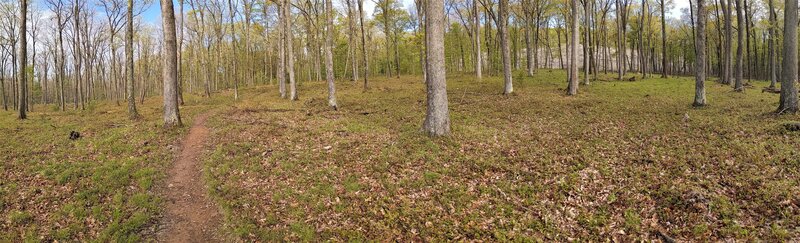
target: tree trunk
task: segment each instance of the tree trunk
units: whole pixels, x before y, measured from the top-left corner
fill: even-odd
[[[17,73],[18,83],[18,101],[18,119],[27,119],[28,101],[27,94],[27,75],[26,71],[27,61],[27,18],[28,0],[19,0],[20,7],[19,20],[19,48],[18,61],[19,61]]]
[[[427,95],[427,108],[426,117],[423,124],[423,130],[430,136],[442,136],[450,134],[450,125],[446,85],[446,75],[444,49],[444,30],[445,26],[444,9],[444,0],[429,0],[426,4],[426,48],[427,52],[426,65],[428,72],[426,81]]]
[[[176,28],[173,4],[173,0],[161,0],[162,24],[164,40],[163,47],[164,52],[163,55],[163,90],[164,112],[164,119],[165,127],[182,126],[179,112],[177,86],[178,86],[177,73],[177,53]]]
[[[661,0],[660,2],[661,12],[661,22],[662,44],[662,72],[661,78],[668,78],[667,59],[667,46],[666,41],[667,37],[666,30],[666,26],[665,17],[666,19],[665,10],[665,0]]]
[[[704,0],[697,0],[697,18],[695,46],[696,51],[695,76],[695,96],[693,106],[698,107],[705,106],[706,104],[705,86],[706,70],[706,60],[705,36],[706,38],[705,28],[706,22],[704,4]]]
[[[777,55],[776,48],[777,38],[775,38],[776,34],[777,22],[777,15],[775,12],[774,7],[773,0],[769,0],[769,21],[770,25],[769,30],[769,46],[768,44],[769,51],[769,57],[770,79],[770,89],[775,89],[778,78],[777,71]]]
[[[577,51],[579,35],[579,30],[578,26],[579,16],[578,8],[579,0],[571,0],[571,11],[572,15],[571,26],[570,51],[569,53],[570,57],[570,64],[568,88],[568,95],[572,96],[577,94],[578,90],[579,79],[578,75],[578,58]]]
[[[128,0],[127,3],[128,4],[127,9],[126,19],[127,19],[125,44],[126,66],[126,72],[127,96],[129,119],[136,119],[139,115],[136,109],[134,86],[134,68],[133,45],[133,36],[134,32],[133,23],[133,0]]]
[[[797,35],[798,11],[785,11],[784,18],[784,30],[783,53],[783,58],[781,91],[778,110],[778,114],[791,113],[797,113],[798,109],[798,91],[795,85],[798,78],[798,61],[797,57],[798,53]],[[785,0],[785,9],[790,10],[796,10],[798,7],[798,0]]]
[[[361,36],[361,45],[362,55],[363,59],[362,59],[364,67],[363,66],[364,71],[363,80],[363,86],[364,90],[368,90],[368,79],[369,69],[366,45],[366,39],[364,23],[364,19],[363,0],[355,0],[358,1],[359,20]]]
[[[504,95],[510,95],[513,91],[513,83],[511,73],[511,61],[509,45],[508,20],[508,0],[500,0],[499,10],[500,12],[500,27],[499,25],[501,43],[502,55],[503,68],[504,80],[505,83],[504,88]]]
[[[333,14],[332,0],[325,0],[326,8],[326,26],[325,47],[326,75],[328,87],[328,103],[335,111],[337,108],[337,103],[335,93],[334,75],[333,62],[333,56],[332,52],[333,44],[333,27],[334,29],[333,20]]]
[[[735,81],[734,90],[738,92],[744,91],[743,82],[743,71],[744,67],[743,62],[743,53],[745,33],[745,25],[744,16],[742,10],[742,0],[737,0],[736,6],[737,18],[737,24],[738,28],[737,33],[737,43],[735,77]]]
[[[476,76],[478,80],[482,80],[482,69],[483,65],[480,32],[480,17],[478,9],[478,0],[473,0],[474,28],[473,26],[474,36],[474,41],[476,44],[476,50],[475,54],[476,58],[475,64]]]
[[[295,101],[293,100],[298,100],[297,89],[294,71],[294,58],[292,28],[292,21],[291,17],[290,4],[289,0],[286,0],[283,5],[283,10],[285,15],[285,19],[284,21],[286,33],[285,39],[285,43],[287,63],[287,67],[289,82],[289,99]]]

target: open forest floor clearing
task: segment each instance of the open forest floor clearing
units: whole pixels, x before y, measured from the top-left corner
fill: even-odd
[[[425,89],[420,77],[375,78],[365,93],[358,82],[337,81],[339,111],[328,109],[323,82],[301,82],[299,102],[280,99],[275,85],[240,89],[241,101],[233,103],[229,92],[213,95],[211,100],[191,96],[182,110],[185,128],[169,132],[160,127],[160,98],[149,98],[140,109],[145,118],[131,123],[123,107],[105,103],[81,112],[34,112],[29,121],[18,122],[10,111],[1,113],[0,130],[9,137],[0,140],[3,179],[0,189],[0,241],[81,239],[132,240],[155,237],[160,216],[166,214],[164,192],[180,139],[186,135],[192,117],[216,107],[205,124],[209,131],[204,154],[199,155],[209,193],[222,210],[225,233],[246,240],[318,241],[323,240],[395,239],[399,241],[481,239],[498,241],[528,239],[555,241],[615,239],[619,241],[648,240],[669,237],[679,240],[762,239],[768,241],[800,240],[800,132],[786,131],[784,123],[800,120],[798,115],[774,116],[778,95],[759,91],[767,82],[757,82],[743,94],[711,81],[707,82],[709,106],[697,109],[690,107],[694,92],[694,78],[647,79],[636,81],[600,81],[581,87],[577,97],[565,97],[565,72],[540,69],[534,78],[515,76],[515,94],[502,96],[502,78],[486,77],[481,82],[466,74],[447,77],[452,136],[432,140],[419,131],[425,114]],[[67,138],[72,129],[85,136],[73,142]]]

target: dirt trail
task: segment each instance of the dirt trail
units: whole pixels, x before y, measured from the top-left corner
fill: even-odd
[[[172,168],[169,172],[168,185],[166,194],[167,202],[165,223],[166,227],[159,238],[166,242],[222,242],[221,238],[218,232],[221,222],[218,208],[207,194],[207,190],[203,181],[202,162],[198,159],[203,152],[203,146],[209,131],[205,126],[208,114],[202,114],[196,118],[187,135],[181,143],[181,151]]]

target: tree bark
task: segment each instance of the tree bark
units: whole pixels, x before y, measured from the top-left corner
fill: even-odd
[[[579,80],[578,73],[578,59],[577,50],[579,35],[578,21],[579,21],[578,14],[579,16],[578,8],[579,0],[571,0],[571,6],[572,19],[570,24],[571,26],[570,50],[569,53],[570,57],[568,89],[567,95],[577,95],[578,89]]]
[[[508,0],[500,0],[499,8],[500,20],[500,27],[499,25],[501,43],[502,55],[503,68],[504,80],[504,95],[510,95],[513,91],[513,83],[511,73],[511,61],[508,36]]]
[[[126,78],[127,96],[129,119],[137,119],[139,115],[136,108],[134,86],[134,68],[133,45],[133,31],[134,33],[133,24],[133,0],[127,0],[126,27],[125,49],[126,61]]]
[[[20,27],[19,28],[19,48],[18,61],[19,61],[17,73],[18,83],[18,101],[18,119],[27,119],[28,101],[27,94],[27,75],[26,71],[27,61],[27,18],[28,0],[19,0],[20,7],[19,20]]]
[[[333,16],[334,14],[332,4],[332,0],[325,0],[326,8],[326,22],[325,51],[326,71],[326,75],[328,87],[328,102],[329,106],[336,110],[337,108],[337,103],[335,93],[334,75],[333,62],[333,56],[332,52],[333,44]]]
[[[161,0],[162,27],[164,39],[163,48],[164,51],[163,56],[163,91],[164,113],[164,122],[166,128],[182,125],[179,112],[177,86],[178,86],[177,73],[177,49],[175,15],[172,0]]]
[[[427,108],[426,117],[423,124],[423,131],[430,136],[442,136],[450,134],[450,125],[446,85],[446,76],[444,48],[444,30],[445,26],[444,9],[444,0],[428,0],[425,6],[426,10],[426,47],[427,52],[426,65],[428,75],[426,80],[427,96]]]
[[[704,0],[697,0],[697,17],[695,47],[696,51],[695,76],[695,96],[693,106],[698,107],[705,106],[706,104],[705,86],[706,72],[706,60],[705,36],[706,38],[705,28],[706,22],[704,4]]]
[[[742,10],[742,0],[737,0],[736,6],[737,18],[737,24],[738,28],[737,33],[737,41],[736,62],[735,79],[734,90],[738,92],[744,91],[743,82],[743,71],[744,67],[743,62],[744,62],[743,57],[744,40],[745,36],[744,33],[745,29],[745,25],[744,16]]]
[[[795,85],[798,78],[798,61],[797,57],[798,53],[797,35],[798,11],[789,11],[798,9],[798,0],[786,0],[785,4],[784,25],[783,58],[781,89],[780,97],[779,101],[778,114],[797,113],[798,109],[798,91]]]
[[[660,2],[661,12],[661,22],[662,44],[662,72],[661,78],[668,78],[667,59],[667,46],[666,42],[667,38],[666,27],[665,17],[666,19],[665,10],[665,0],[661,0]]]

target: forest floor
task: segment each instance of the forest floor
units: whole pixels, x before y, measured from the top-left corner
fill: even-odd
[[[299,101],[280,100],[274,85],[242,89],[240,102],[233,103],[229,92],[215,94],[212,99],[189,97],[182,110],[185,124],[193,124],[198,114],[208,114],[206,144],[199,152],[208,193],[221,210],[223,235],[250,240],[318,241],[323,240],[394,239],[399,241],[476,239],[497,240],[654,240],[664,236],[680,240],[761,239],[767,241],[800,241],[800,132],[786,131],[784,123],[800,120],[798,115],[774,116],[778,95],[760,92],[765,82],[756,82],[743,94],[711,81],[707,84],[709,107],[692,108],[693,78],[682,77],[666,79],[650,78],[634,82],[613,81],[610,75],[581,88],[577,97],[564,96],[564,71],[540,70],[534,78],[515,76],[515,94],[502,97],[502,79],[490,76],[479,81],[466,74],[447,77],[453,136],[430,139],[419,130],[425,112],[424,87],[419,77],[375,78],[365,93],[358,82],[337,81],[339,111],[328,109],[323,82],[301,83]],[[81,112],[34,112],[30,121],[18,122],[11,112],[0,112],[0,150],[2,180],[0,186],[0,241],[81,239],[128,240],[156,237],[160,219],[168,218],[169,175],[189,126],[171,132],[160,129],[160,98],[149,98],[140,109],[144,118],[133,123],[125,119],[124,105],[100,104]],[[80,131],[85,137],[75,141],[67,139],[70,130]]]

